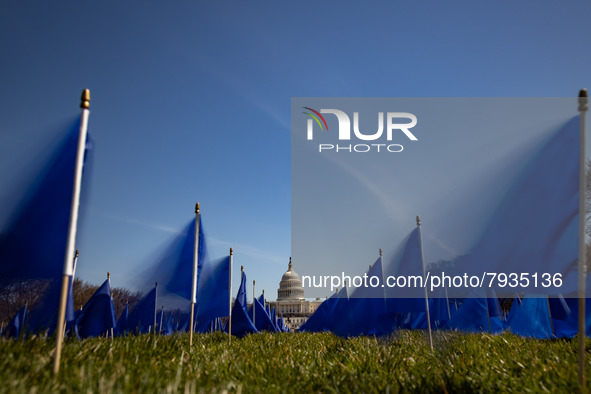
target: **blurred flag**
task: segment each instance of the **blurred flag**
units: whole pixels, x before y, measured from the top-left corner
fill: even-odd
[[[196,319],[197,323],[197,331],[200,332],[208,328],[210,322],[216,318],[223,317],[228,315],[229,295],[230,256],[225,257],[214,261],[208,258],[204,258],[199,264],[198,275]]]
[[[524,167],[514,169],[515,178],[490,216],[489,220],[482,223],[479,231],[481,235],[473,247],[468,259],[456,269],[456,273],[480,274],[484,271],[505,273],[516,272],[529,272],[533,269],[540,273],[559,273],[563,274],[561,291],[577,291],[579,176],[579,127],[579,116],[576,116],[551,135],[533,155]],[[546,288],[535,286],[535,281],[530,277],[529,283],[532,293]],[[509,287],[495,289],[501,297],[510,296],[508,292]]]
[[[68,131],[50,160],[44,167],[44,172],[37,178],[20,199],[21,203],[17,208],[14,215],[0,231],[0,284],[16,280],[39,279],[57,279],[62,277],[70,214],[79,131],[79,119],[77,119]],[[85,157],[86,161],[90,144],[87,139]],[[85,204],[80,203],[82,209]]]
[[[129,314],[129,305],[127,301],[124,309],[116,323],[116,335],[123,335],[124,333],[125,328],[127,325]]]
[[[298,330],[302,332],[319,332],[330,331],[330,329],[334,312],[338,299],[338,293],[334,293],[330,298],[326,299],[306,321]]]
[[[349,298],[351,325],[349,328],[349,335],[381,335],[389,333],[392,327],[386,324],[385,316],[386,314],[386,305],[385,294],[383,285],[382,260],[380,256],[367,272],[368,283],[356,288]],[[375,287],[371,283],[378,283]]]
[[[544,338],[552,338],[552,329],[549,312],[547,298],[542,298],[524,297],[520,304],[515,302],[513,303],[507,319],[508,330],[514,333],[525,337]]]
[[[27,313],[28,309],[27,304],[18,311],[9,323],[4,330],[2,334],[8,337],[17,338],[25,331],[24,329],[27,317]]]
[[[423,278],[424,274],[421,247],[420,230],[417,225],[407,236],[401,243],[396,252],[384,268],[384,277],[392,276],[396,278],[400,277],[411,278],[409,277]],[[424,312],[426,309],[424,289],[418,286],[397,287],[385,286],[386,302],[386,311],[391,316],[399,312]]]
[[[140,287],[145,288],[149,287],[155,282],[161,283],[161,295],[174,294],[189,300],[191,299],[192,279],[194,253],[195,223],[195,218],[192,218],[183,228],[179,235],[173,238],[155,261],[147,265],[150,267],[146,271],[140,278]],[[199,232],[199,247],[198,256],[199,268],[207,257],[207,247],[202,222],[200,219]],[[200,269],[198,268],[198,279]]]

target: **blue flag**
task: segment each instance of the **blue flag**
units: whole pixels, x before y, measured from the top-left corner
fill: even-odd
[[[266,309],[260,301],[263,297],[263,295],[258,299],[254,299],[253,306],[255,311],[255,315],[254,324],[257,330],[261,331],[276,332],[276,329],[270,317],[267,313]],[[252,307],[250,315],[252,321]]]
[[[246,276],[243,271],[241,277],[241,283],[232,310],[232,335],[239,337],[245,336],[246,334],[253,333],[257,333],[258,331],[254,326],[248,314],[247,308],[246,285]]]
[[[385,294],[383,285],[382,259],[378,258],[376,262],[370,268],[367,273],[368,280],[361,287],[357,287],[350,296],[349,301],[351,324],[349,328],[349,335],[382,335],[391,332],[392,326],[386,321],[386,305]]]
[[[124,309],[116,323],[116,335],[123,335],[124,333],[125,328],[127,325],[129,314],[129,305],[127,301]]]
[[[110,334],[110,330],[115,328],[116,322],[116,318],[114,306],[111,296],[110,285],[110,281],[108,278],[97,290],[85,305],[77,318],[74,326],[74,330],[79,339]]]
[[[196,315],[197,325],[197,331],[200,332],[208,327],[209,322],[219,317],[224,317],[229,315],[229,289],[230,267],[230,257],[227,256],[216,261],[206,258],[199,265],[198,285]]]
[[[514,302],[509,313],[507,320],[508,329],[514,333],[525,337],[544,338],[552,338],[552,328],[550,318],[547,298],[534,298],[524,297],[519,305],[519,303]]]
[[[534,153],[524,168],[514,168],[515,178],[492,213],[488,222],[483,223],[480,236],[465,263],[458,267],[456,273],[480,275],[484,272],[510,273],[515,272],[531,272],[533,268],[538,273],[562,274],[562,284],[561,291],[575,291],[577,287],[579,179],[579,119],[577,115],[546,140],[541,149]],[[555,287],[543,287],[530,276],[529,287],[531,293],[543,291],[556,291]],[[501,297],[510,296],[511,289],[507,286],[494,288]],[[492,283],[500,286],[498,281]]]
[[[183,228],[180,234],[172,239],[154,262],[148,265],[150,268],[144,273],[140,279],[140,287],[146,288],[155,282],[161,283],[162,295],[171,294],[177,295],[191,301],[193,262],[194,258],[195,228],[195,218],[192,218]],[[200,267],[207,258],[207,244],[202,221],[200,218],[199,233],[198,268],[198,284],[199,278]]]
[[[72,198],[79,129],[79,120],[76,120],[48,163],[44,166],[44,170],[20,199],[21,203],[17,208],[14,215],[0,231],[0,283],[8,283],[15,280],[40,279],[57,279],[62,277]],[[85,206],[81,203],[81,209]]]
[[[53,279],[47,289],[37,303],[30,309],[29,323],[28,327],[32,333],[39,333],[45,331],[51,336],[54,330],[57,326],[57,320],[62,282],[62,279]],[[75,318],[73,294],[71,276],[69,279],[69,288],[67,294],[66,314],[65,317],[66,327],[70,327]]]
[[[337,295],[337,300],[332,316],[332,320],[329,324],[330,330],[335,334],[346,338],[349,334],[349,328],[351,325],[351,319],[349,303],[349,299],[347,287],[343,287]]]
[[[142,298],[129,314],[127,324],[123,329],[124,332],[139,333],[145,333],[149,332],[149,329],[154,329],[154,322],[156,311],[156,305],[157,287],[154,287],[151,291]]]
[[[23,333],[25,332],[25,327],[27,316],[28,307],[25,305],[17,312],[6,327],[2,334],[8,337],[17,338]]]
[[[408,277],[422,278],[424,274],[421,246],[420,228],[416,226],[401,243],[398,249],[384,269],[384,277],[392,276],[395,277]],[[386,286],[386,307],[387,313],[391,316],[399,312],[421,312],[426,310],[425,296],[423,288],[418,286],[398,287],[394,287]]]
[[[315,311],[298,330],[302,332],[322,332],[331,330],[332,320],[334,312],[338,299],[338,293],[335,293],[321,304]]]
[[[504,327],[499,318],[491,317],[488,316],[487,305],[487,299],[483,298],[466,298],[453,315],[450,322],[450,327],[461,331],[472,332],[490,332],[495,333],[502,332]]]

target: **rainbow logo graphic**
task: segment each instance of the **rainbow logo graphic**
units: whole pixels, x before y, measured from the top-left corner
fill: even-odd
[[[307,115],[308,115],[314,119],[323,131],[323,127],[322,124],[318,118],[318,117],[321,119],[325,126],[327,131],[328,131],[328,127],[326,122],[323,116],[317,111],[311,108],[307,107],[301,107],[303,108],[310,111],[314,113],[314,114],[307,112],[302,112]]]

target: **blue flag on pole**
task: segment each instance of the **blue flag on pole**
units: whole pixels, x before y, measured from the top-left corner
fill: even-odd
[[[73,124],[51,159],[44,167],[45,171],[39,176],[20,199],[21,203],[17,208],[14,215],[0,231],[0,283],[8,283],[15,280],[40,279],[57,279],[62,277],[70,214],[79,129],[79,119]],[[86,159],[89,144],[87,143]]]
[[[349,301],[351,324],[349,328],[349,335],[382,335],[391,332],[392,326],[387,324],[386,315],[386,304],[384,288],[380,285],[384,284],[382,269],[382,259],[378,258],[375,263],[371,266],[367,273],[368,283],[356,288],[350,296]]]
[[[243,271],[241,277],[241,283],[232,310],[232,335],[239,337],[245,336],[246,334],[253,333],[257,333],[258,331],[254,326],[248,314],[247,306],[246,287],[246,276]]]
[[[338,301],[338,293],[336,293],[324,301],[299,329],[298,331],[305,332],[322,332],[331,330],[332,320],[335,308]]]
[[[6,327],[2,334],[8,337],[17,338],[23,333],[25,332],[25,327],[27,316],[28,307],[25,305],[18,311]]]
[[[147,333],[150,329],[154,329],[154,322],[156,311],[156,303],[157,287],[155,287],[142,298],[129,314],[127,324],[122,330],[125,331],[135,333]]]
[[[114,329],[116,324],[116,318],[114,306],[111,296],[110,285],[110,281],[108,278],[97,290],[85,305],[76,320],[74,326],[74,330],[79,339],[110,334],[111,329]]]
[[[392,276],[395,277],[424,277],[420,234],[419,227],[415,227],[401,243],[398,249],[384,269],[384,277]],[[396,287],[385,286],[386,302],[386,310],[389,315],[395,314],[399,312],[422,312],[426,310],[424,289],[418,286]]]
[[[129,305],[127,301],[124,309],[116,323],[116,335],[120,336],[124,334],[125,326],[126,328],[128,320],[129,314]]]
[[[514,302],[509,313],[507,320],[508,329],[514,333],[525,337],[544,338],[552,338],[552,328],[551,324],[547,298],[536,298],[524,297],[519,305],[519,303]]]
[[[198,278],[198,284],[196,313],[197,329],[200,332],[208,328],[210,321],[218,317],[228,316],[229,296],[230,256],[214,261],[206,257],[199,265]]]
[[[265,308],[261,303],[260,300],[263,296],[261,295],[260,299],[255,299],[253,304],[255,312],[255,318],[254,324],[257,330],[261,331],[276,332],[276,329],[272,321]],[[252,307],[250,315],[252,321]]]
[[[173,294],[191,301],[193,262],[194,258],[195,218],[192,218],[183,228],[179,235],[175,236],[168,244],[164,250],[154,262],[148,265],[149,267],[140,279],[140,287],[146,288],[155,282],[161,283],[162,295]],[[207,258],[207,243],[205,238],[202,220],[200,218],[199,233],[198,268],[198,285],[199,283],[199,277],[200,267]]]
[[[489,220],[483,224],[480,235],[465,263],[458,267],[456,273],[482,275],[482,271],[503,273],[535,271],[541,273],[562,273],[562,284],[561,291],[577,291],[579,175],[579,116],[576,116],[549,137],[523,168],[514,169],[517,175],[491,215]],[[530,276],[529,287],[531,293],[543,291],[555,291],[556,287],[542,287]],[[494,288],[501,297],[508,297],[513,290],[507,286]],[[497,280],[493,285],[501,286]]]

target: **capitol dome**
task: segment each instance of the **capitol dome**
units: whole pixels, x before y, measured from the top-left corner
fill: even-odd
[[[278,296],[277,300],[293,300],[304,299],[304,290],[302,286],[302,282],[299,275],[293,270],[293,265],[290,257],[288,269],[286,273],[282,277],[278,291]]]

